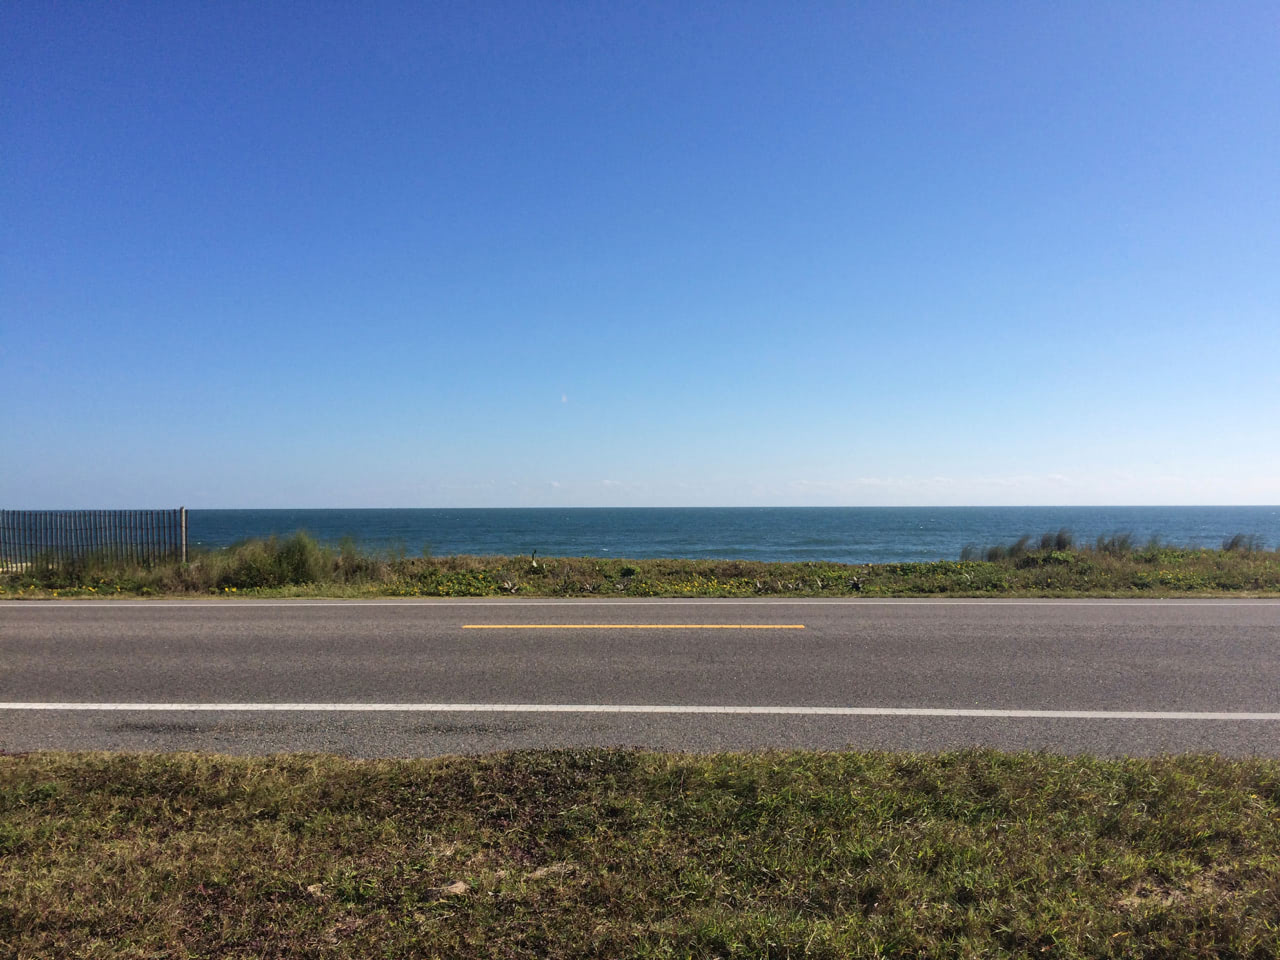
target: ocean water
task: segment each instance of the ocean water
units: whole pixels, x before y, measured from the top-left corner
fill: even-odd
[[[336,544],[349,536],[363,551],[443,554],[512,555],[533,553],[550,556],[723,558],[775,561],[816,560],[861,563],[956,559],[966,544],[986,546],[1068,528],[1079,542],[1092,542],[1097,536],[1128,532],[1140,543],[1155,537],[1177,544],[1216,547],[1236,533],[1258,536],[1269,549],[1280,549],[1280,506],[1227,507],[650,508],[195,510],[189,512],[189,536],[196,545],[225,546],[246,538],[305,531],[323,542]]]

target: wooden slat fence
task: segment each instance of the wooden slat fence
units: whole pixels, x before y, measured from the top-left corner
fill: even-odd
[[[0,511],[0,567],[56,566],[87,559],[148,564],[166,560],[187,560],[187,509],[179,508],[167,510]]]

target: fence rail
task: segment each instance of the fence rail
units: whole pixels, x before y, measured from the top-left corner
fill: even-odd
[[[187,509],[180,508],[167,510],[0,511],[0,566],[7,568],[46,565],[52,566],[90,559],[112,562],[154,563],[163,560],[187,560]]]

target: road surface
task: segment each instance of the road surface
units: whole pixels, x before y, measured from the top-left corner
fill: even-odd
[[[532,747],[625,746],[694,751],[805,747],[934,750],[974,746],[1115,754],[1207,751],[1280,756],[1280,601],[516,601],[218,601],[11,602],[0,604],[0,749],[206,750],[241,753],[311,750],[367,755],[431,755]]]

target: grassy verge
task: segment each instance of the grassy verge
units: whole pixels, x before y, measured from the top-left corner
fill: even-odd
[[[986,752],[934,755],[776,753],[701,757],[616,751],[510,753],[474,758],[362,761],[326,756],[235,758],[201,755],[40,754],[0,757],[0,938],[8,956],[467,957],[1274,957],[1280,954],[1280,763],[1200,757],[1113,760]]]
[[[961,561],[863,565],[811,562],[781,563],[704,560],[501,557],[376,557],[348,546],[333,550],[300,533],[287,538],[255,541],[197,555],[191,562],[124,567],[87,560],[73,565],[46,565],[0,573],[0,599],[81,596],[245,595],[276,596],[602,596],[659,597],[842,596],[894,597],[927,596],[1280,596],[1280,551],[1266,551],[1251,537],[1234,537],[1219,549],[1186,548],[1155,542],[1139,547],[1122,535],[1077,547],[1065,532],[982,550],[968,546]]]

